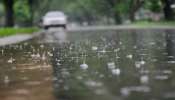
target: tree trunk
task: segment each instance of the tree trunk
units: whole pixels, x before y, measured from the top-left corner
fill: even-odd
[[[117,12],[115,12],[114,17],[115,23],[118,24],[122,24],[122,20],[120,14]]]
[[[13,27],[14,25],[14,12],[13,7],[14,1],[12,0],[3,0],[4,5],[5,9],[5,26],[8,27]]]
[[[114,19],[116,24],[121,24],[122,22],[121,15],[120,14],[115,8],[120,2],[121,4],[121,0],[106,0],[106,1],[111,8],[113,13]]]
[[[171,7],[172,1],[170,0],[162,0],[163,5],[164,3],[164,9],[163,7],[164,12],[164,16],[166,20],[173,20],[174,19],[173,12],[172,8]]]
[[[133,12],[130,12],[129,17],[130,21],[133,22],[135,21],[135,12],[131,11]]]
[[[135,16],[136,10],[137,12],[139,8],[143,5],[144,1],[142,0],[132,0],[130,4],[129,18],[131,22],[132,20],[132,22],[135,21]]]
[[[33,19],[34,15],[33,10],[34,12],[33,7],[33,0],[28,0],[28,4],[30,13],[30,17],[29,24],[27,25],[32,26],[33,26]]]

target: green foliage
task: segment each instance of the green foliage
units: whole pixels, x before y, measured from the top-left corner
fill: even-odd
[[[18,22],[25,22],[30,20],[30,13],[29,8],[27,4],[27,0],[17,0],[15,3],[14,7],[16,20]]]
[[[157,22],[145,21],[137,21],[131,24],[131,25],[143,27],[147,27],[158,26],[170,26],[171,27],[175,25],[175,22],[173,21],[161,21]]]
[[[40,29],[36,28],[1,28],[0,31],[0,37],[13,35],[18,34],[30,34],[34,32],[36,32]]]
[[[162,6],[161,0],[148,0],[145,2],[145,6],[148,10],[149,9],[154,12],[161,12],[162,10],[163,4]]]
[[[151,11],[157,13],[163,12],[163,5],[161,1],[161,0],[32,0],[32,6],[27,2],[30,0],[14,0],[15,2],[14,8],[15,12],[15,20],[17,24],[29,23],[32,19],[33,17],[34,21],[34,22],[38,22],[45,13],[49,11],[56,10],[60,10],[66,12],[70,19],[75,21],[84,22],[84,21],[89,22],[101,21],[105,19],[104,18],[108,19],[119,20],[128,20],[130,17],[130,21],[132,19],[131,15],[135,15],[136,12],[141,8],[143,8]],[[2,5],[2,1],[0,7],[0,20],[3,19],[1,16],[4,16],[4,10]],[[142,1],[144,1],[144,4],[139,5],[141,4],[138,3]],[[32,13],[30,7],[32,7]]]
[[[2,4],[0,4],[0,12],[4,12],[4,9]],[[4,15],[2,14],[4,13],[0,13],[0,16]]]
[[[130,0],[123,0],[122,2],[118,3],[115,7],[116,11],[121,13],[122,14],[127,14],[129,11],[130,7],[129,3],[130,5]]]

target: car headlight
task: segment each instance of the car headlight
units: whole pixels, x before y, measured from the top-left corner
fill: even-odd
[[[50,21],[48,20],[44,20],[43,23],[45,25],[50,24]]]

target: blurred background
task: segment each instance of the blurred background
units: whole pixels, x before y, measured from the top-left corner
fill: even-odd
[[[90,100],[116,100],[175,100],[175,26],[175,0],[0,0],[0,100]]]
[[[163,22],[165,23],[169,21],[169,22],[173,23],[174,19],[175,5],[175,0],[0,0],[0,26],[3,27],[22,27],[37,26],[38,22],[42,19],[41,18],[46,12],[51,11],[57,10],[65,12],[67,15],[69,20],[69,24],[78,25],[105,25],[124,24],[152,22]]]

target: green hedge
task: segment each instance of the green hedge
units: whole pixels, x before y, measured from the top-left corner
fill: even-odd
[[[31,34],[38,31],[40,29],[36,28],[0,28],[0,37],[8,36],[18,34]]]

